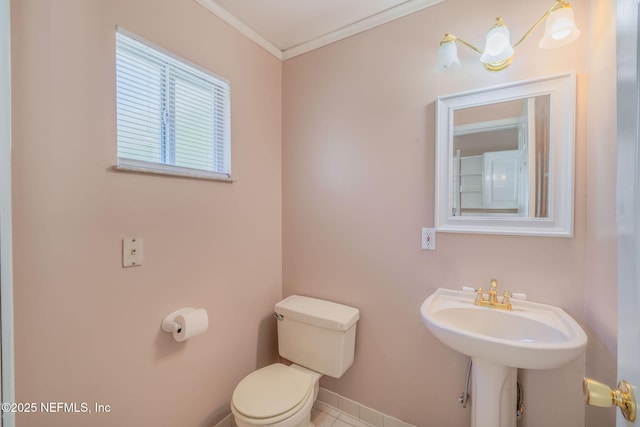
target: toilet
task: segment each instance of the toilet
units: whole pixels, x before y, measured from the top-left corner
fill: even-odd
[[[275,316],[277,320],[278,344],[279,352],[282,357],[292,362],[291,365],[276,363],[257,370],[246,376],[236,387],[232,396],[231,409],[238,427],[268,426],[279,427],[302,427],[313,426],[310,420],[312,406],[318,395],[320,379],[324,374],[339,379],[354,362],[356,323],[359,318],[359,311],[355,308],[319,299],[296,295],[291,295],[275,305]]]

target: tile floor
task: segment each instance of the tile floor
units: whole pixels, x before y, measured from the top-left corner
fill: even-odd
[[[311,419],[315,427],[371,427],[371,425],[366,423],[324,403],[325,402],[316,401],[312,410]]]

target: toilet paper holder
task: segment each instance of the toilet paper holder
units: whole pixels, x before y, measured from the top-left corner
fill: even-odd
[[[186,307],[172,312],[165,317],[162,322],[161,327],[163,331],[171,333],[175,332],[180,333],[184,325],[183,325],[176,320],[177,317],[188,313],[196,309],[191,307]]]

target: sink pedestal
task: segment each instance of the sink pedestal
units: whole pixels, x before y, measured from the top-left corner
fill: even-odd
[[[517,385],[517,369],[504,366],[477,358],[472,358],[471,427],[516,427]]]

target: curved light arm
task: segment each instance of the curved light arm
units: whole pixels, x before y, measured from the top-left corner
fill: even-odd
[[[440,44],[446,43],[449,42],[459,42],[475,51],[476,52],[482,55],[483,51],[468,42],[463,39],[456,36],[450,33],[445,33],[445,35]]]
[[[532,32],[550,16],[550,14],[559,9],[568,6],[568,3],[563,0],[555,0],[555,2],[535,24],[513,45],[514,48],[523,42]]]

